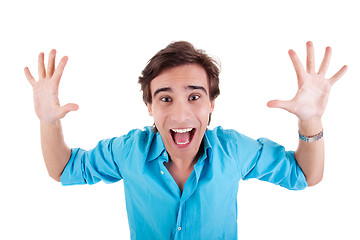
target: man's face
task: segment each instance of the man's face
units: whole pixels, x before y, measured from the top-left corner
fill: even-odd
[[[150,115],[154,117],[154,121],[157,128],[161,135],[166,148],[171,157],[191,161],[196,155],[198,151],[209,121],[209,114],[214,110],[214,101],[210,101],[209,94],[209,86],[206,72],[201,66],[194,64],[188,64],[166,70],[152,80],[150,86],[152,98],[152,104],[147,104]]]

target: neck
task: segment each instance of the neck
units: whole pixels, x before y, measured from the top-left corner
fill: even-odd
[[[203,150],[203,143],[201,143],[200,147],[195,156],[191,157],[183,158],[184,157],[171,156],[170,155],[169,160],[168,164],[170,165],[173,165],[174,168],[179,169],[186,170],[193,169],[194,166],[197,162]]]

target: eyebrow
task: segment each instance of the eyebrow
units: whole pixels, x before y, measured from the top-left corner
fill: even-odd
[[[205,88],[201,86],[190,85],[184,88],[186,89],[195,90],[199,90],[203,91],[207,96],[208,94]],[[152,97],[157,97],[155,96],[161,92],[173,92],[173,90],[169,87],[163,87],[165,88],[161,88],[157,89],[154,93],[154,96]]]
[[[160,88],[155,91],[154,94],[154,98],[158,93],[163,92],[172,92],[172,89],[169,87],[163,87],[165,88]]]
[[[201,86],[198,86],[190,85],[186,87],[186,89],[197,90],[202,90],[207,96],[208,94],[205,88]]]

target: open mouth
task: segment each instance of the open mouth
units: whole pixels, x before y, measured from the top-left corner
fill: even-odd
[[[191,142],[196,130],[195,128],[179,128],[177,129],[171,129],[170,132],[173,140],[175,144],[182,146],[184,146],[190,143]]]

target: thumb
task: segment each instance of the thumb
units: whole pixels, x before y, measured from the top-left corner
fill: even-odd
[[[274,100],[267,102],[267,106],[271,108],[280,108],[286,110],[291,113],[295,112],[294,111],[294,106],[291,101]]]
[[[76,111],[80,108],[79,107],[77,104],[71,103],[69,103],[65,105],[60,108],[60,118],[62,118],[66,116],[66,114],[70,112],[71,111]]]

